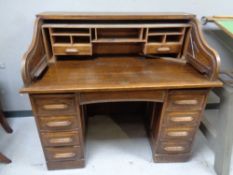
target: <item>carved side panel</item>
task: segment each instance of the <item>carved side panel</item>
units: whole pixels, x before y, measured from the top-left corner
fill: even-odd
[[[190,41],[188,46],[188,50],[186,56],[187,61],[191,64],[199,71],[202,73],[206,74],[210,80],[214,80],[218,78],[218,74],[220,65],[220,60],[219,56],[216,51],[210,48],[204,39],[198,23],[196,19],[191,22],[192,26],[192,27],[190,35]]]
[[[22,62],[22,77],[25,85],[27,85],[31,84],[31,83],[35,77],[38,77],[47,66],[47,62],[46,58],[45,51],[43,43],[42,33],[41,29],[42,21],[41,19],[37,18],[35,22],[35,25],[33,34],[33,38],[30,46],[29,47],[28,51],[24,54]]]

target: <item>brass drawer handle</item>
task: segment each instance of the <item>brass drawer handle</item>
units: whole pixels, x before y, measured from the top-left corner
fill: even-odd
[[[169,51],[172,50],[168,47],[160,47],[156,49],[158,50],[156,51],[163,52]]]
[[[57,144],[66,143],[70,143],[74,140],[70,137],[65,137],[63,138],[53,138],[49,140],[50,143]]]
[[[165,151],[172,152],[180,152],[185,150],[186,149],[182,146],[167,146],[163,148]]]
[[[80,51],[78,49],[74,48],[68,48],[64,51],[67,53],[78,53]]]
[[[174,122],[190,122],[194,120],[195,119],[191,116],[184,116],[182,117],[171,117],[171,119],[170,120]]]
[[[168,136],[173,137],[184,137],[189,135],[189,132],[185,131],[169,131],[167,134]]]
[[[69,158],[75,157],[76,154],[72,152],[69,152],[65,153],[56,153],[53,157],[56,159]]]
[[[50,127],[63,127],[70,126],[71,125],[71,121],[54,121],[46,123],[47,126]]]
[[[180,105],[197,105],[198,104],[198,100],[177,100],[173,102],[175,103],[173,104]]]
[[[45,105],[42,107],[46,110],[56,110],[67,109],[68,107],[68,105],[66,104],[48,104],[50,105]]]

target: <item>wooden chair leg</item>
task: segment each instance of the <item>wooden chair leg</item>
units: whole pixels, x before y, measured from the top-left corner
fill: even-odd
[[[7,163],[5,164],[11,163],[11,160],[9,159],[1,153],[0,154],[0,163]]]
[[[9,125],[2,111],[0,111],[0,123],[4,129],[7,133],[12,133],[13,131]]]

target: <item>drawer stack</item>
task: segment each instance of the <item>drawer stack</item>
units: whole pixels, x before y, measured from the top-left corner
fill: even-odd
[[[32,95],[31,98],[39,132],[45,156],[47,163],[48,169],[56,169],[73,168],[80,167],[84,166],[84,156],[83,141],[83,137],[80,112],[78,109],[78,105],[76,105],[75,95],[69,94],[59,95]]]
[[[194,139],[195,134],[200,122],[202,112],[205,106],[206,98],[208,91],[204,90],[189,90],[185,91],[176,90],[170,91],[168,93],[167,99],[162,110],[161,123],[159,127],[159,132],[154,134],[158,134],[156,142],[155,151],[155,161],[163,162],[174,161],[186,161],[189,157],[191,153],[191,149],[192,143]]]

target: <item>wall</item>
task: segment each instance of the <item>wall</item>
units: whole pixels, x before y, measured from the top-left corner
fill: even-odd
[[[227,0],[156,0],[99,0],[0,0],[0,12],[1,16],[0,35],[0,82],[1,98],[3,109],[8,111],[21,110],[26,110],[30,109],[28,98],[26,95],[20,95],[17,91],[23,86],[20,73],[20,61],[23,54],[27,49],[32,38],[33,25],[36,13],[47,11],[110,11],[115,12],[128,11],[132,12],[136,11],[147,12],[155,12],[159,11],[170,12],[188,12],[196,14],[200,17],[206,15],[232,15],[232,11],[233,1]],[[218,44],[218,40],[212,38],[217,34],[207,31],[208,37],[214,47],[221,51],[221,55],[227,59],[231,57],[230,52],[226,53],[222,51],[222,44]],[[223,61],[227,65],[233,65],[230,61]],[[218,35],[221,39],[222,34]]]

